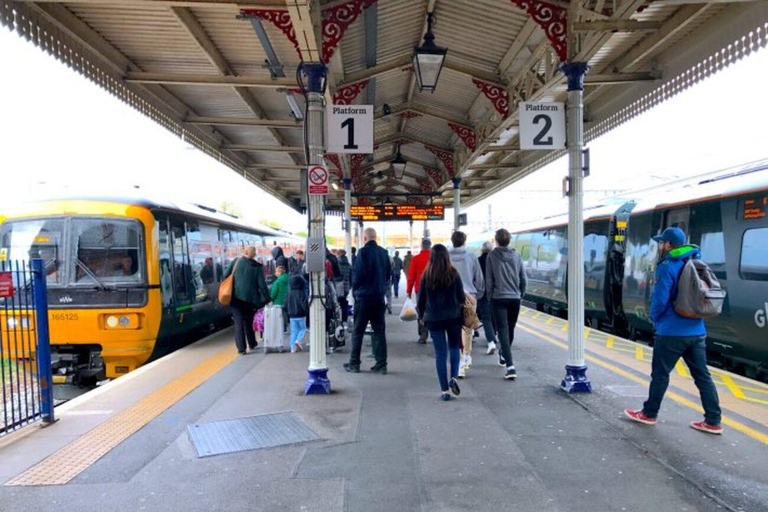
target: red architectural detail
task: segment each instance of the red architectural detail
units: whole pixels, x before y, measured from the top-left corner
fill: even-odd
[[[493,104],[496,110],[505,118],[509,116],[509,95],[506,89],[486,82],[475,79],[472,79],[473,82]]]
[[[414,142],[409,139],[403,138],[392,139],[391,144],[392,144],[396,146],[400,146],[412,143],[412,142]]]
[[[335,167],[341,171],[342,167],[338,154],[326,154],[324,157],[326,160],[334,164]]]
[[[544,1],[536,0],[510,0],[513,4],[526,11],[531,18],[543,29],[548,39],[552,45],[561,61],[566,63],[567,57],[567,9],[563,7],[557,6]]]
[[[474,130],[462,125],[450,122],[449,121],[448,125],[458,136],[464,143],[468,149],[472,152],[476,151],[477,145],[476,134]]]
[[[447,151],[429,146],[425,146],[426,149],[435,155],[442,164],[450,177],[454,177],[454,171],[453,154],[451,151]]]
[[[359,82],[339,88],[333,97],[334,104],[341,105],[350,105],[360,93],[368,84],[370,80],[364,80],[366,81]]]
[[[365,9],[374,4],[378,0],[350,0],[348,2],[323,10],[322,15],[322,37],[323,41],[322,56],[324,62],[329,63],[344,34],[348,28],[358,17]]]
[[[434,185],[434,190],[438,188],[443,185],[446,181],[443,174],[439,169],[435,168],[428,167],[424,167],[425,172],[429,175]]]
[[[422,114],[419,113],[411,110],[407,110],[396,115],[404,119],[410,119],[415,118],[422,117]]]
[[[424,193],[431,193],[435,189],[435,185],[429,179],[425,178],[417,178],[417,182],[419,186],[419,192]]]
[[[301,95],[299,96],[304,96],[304,94],[302,90],[297,88],[289,88],[288,91],[294,94]]]
[[[365,161],[368,155],[364,154],[353,154],[350,158],[351,167],[353,172],[359,170],[361,165],[363,161]]]
[[[240,14],[245,17],[256,17],[260,19],[271,23],[285,34],[291,43],[292,42],[298,54],[300,59],[302,59],[301,53],[294,28],[288,11],[276,9],[243,9]]]

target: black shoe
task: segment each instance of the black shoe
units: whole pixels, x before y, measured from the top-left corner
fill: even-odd
[[[460,389],[456,379],[452,378],[451,378],[449,382],[449,387],[455,396],[459,396],[460,394]]]
[[[514,367],[508,369],[507,370],[504,376],[504,379],[509,380],[515,380],[517,375]]]
[[[499,366],[506,367],[506,362],[502,353],[501,350],[499,350],[498,355],[498,362]]]
[[[346,372],[352,373],[360,373],[360,369],[359,365],[354,365],[350,363],[346,363],[342,365]]]
[[[387,373],[387,365],[378,365],[378,364],[371,367],[371,371],[374,373],[378,373],[384,375],[388,374]]]
[[[238,351],[239,355],[246,355],[246,351]]]
[[[473,334],[473,338],[479,338],[480,335],[478,331],[476,329]]]

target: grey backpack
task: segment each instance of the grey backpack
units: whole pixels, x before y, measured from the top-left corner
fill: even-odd
[[[675,311],[682,317],[696,319],[703,319],[715,317],[721,313],[726,295],[726,291],[721,286],[714,273],[705,262],[698,259],[688,259],[683,267],[678,283],[678,292],[674,304]]]

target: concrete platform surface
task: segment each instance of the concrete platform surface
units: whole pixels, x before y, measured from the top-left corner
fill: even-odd
[[[558,389],[566,356],[564,322],[525,310],[513,349],[519,380],[505,381],[495,356],[485,356],[485,341],[476,340],[472,367],[457,399],[442,403],[434,370],[433,347],[416,343],[416,326],[388,316],[389,374],[384,376],[366,372],[373,360],[365,359],[362,374],[346,374],[340,367],[348,358],[348,350],[328,356],[333,394],[307,397],[302,394],[309,354],[263,354],[259,352],[236,358],[63,485],[9,485],[21,474],[45,461],[83,435],[147,400],[151,393],[197,371],[202,362],[232,348],[231,333],[226,331],[187,348],[129,378],[69,404],[56,425],[43,429],[35,427],[0,447],[0,512],[109,510],[114,511],[503,511],[768,511],[768,415],[760,394],[768,388],[739,379],[733,380],[752,401],[723,397],[724,412],[731,423],[723,436],[708,436],[687,426],[702,415],[694,409],[699,400],[682,372],[669,388],[676,398],[665,400],[658,425],[649,428],[624,420],[622,412],[625,407],[640,407],[647,391],[648,359],[644,348],[626,360],[627,351],[614,350],[624,342],[589,333],[589,374],[595,390],[591,395],[566,395]],[[188,424],[293,411],[323,439],[309,443],[198,458],[186,432]]]

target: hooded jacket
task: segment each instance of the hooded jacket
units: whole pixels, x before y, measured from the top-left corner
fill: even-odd
[[[352,272],[352,266],[349,261],[346,255],[338,257],[339,265],[341,272],[342,276],[344,280],[344,297],[346,297],[349,292],[351,288]]]
[[[275,264],[275,268],[280,267],[278,266],[283,266],[286,271],[289,271],[287,259],[284,255],[282,248],[278,246],[272,247],[271,253]]]
[[[430,254],[430,250],[422,249],[420,253],[412,258],[407,278],[407,294],[409,297],[414,289],[418,294],[420,287],[421,278],[429,260]]]
[[[489,299],[523,299],[527,286],[527,280],[521,256],[514,250],[507,247],[497,247],[488,255],[486,263],[486,294]]]
[[[275,306],[282,306],[289,291],[289,277],[287,273],[283,273],[273,283],[270,290],[270,296]]]
[[[479,299],[484,295],[485,289],[484,277],[477,256],[466,249],[466,247],[454,247],[448,251],[452,265],[456,268],[463,284],[463,288],[465,292],[473,295]]]
[[[650,308],[650,319],[654,323],[656,334],[662,336],[676,336],[680,337],[703,336],[707,334],[704,319],[691,319],[683,317],[676,313],[673,303],[677,296],[679,277],[687,259],[696,259],[700,257],[700,249],[692,244],[674,249],[664,256],[656,268]]]
[[[289,318],[305,318],[308,314],[309,310],[307,294],[305,290],[306,286],[306,282],[301,276],[291,276],[289,282],[289,290],[282,307]]]

